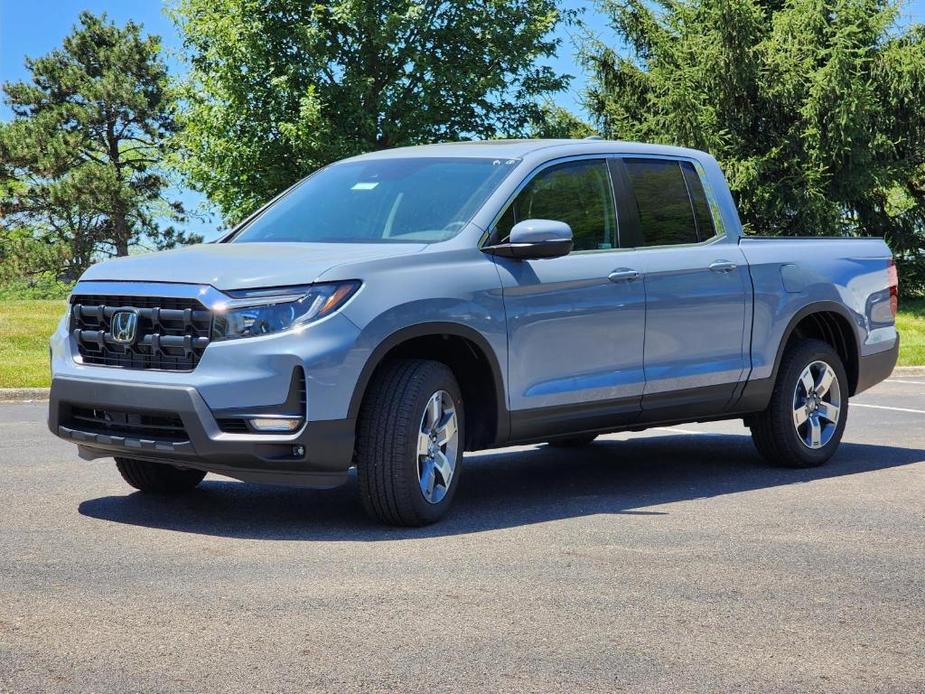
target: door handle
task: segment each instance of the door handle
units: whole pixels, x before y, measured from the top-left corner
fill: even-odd
[[[725,260],[717,260],[709,265],[709,269],[713,272],[722,273],[726,273],[734,271],[737,267],[735,263]]]
[[[608,279],[613,282],[617,283],[622,282],[631,282],[639,278],[640,276],[639,272],[635,270],[627,268],[618,268],[609,274]]]

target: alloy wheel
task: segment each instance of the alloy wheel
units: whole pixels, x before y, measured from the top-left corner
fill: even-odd
[[[418,435],[417,462],[419,482],[422,495],[429,503],[437,504],[446,496],[454,478],[459,444],[458,425],[455,404],[447,391],[440,390],[432,394],[428,401],[422,416]]]
[[[840,385],[834,369],[824,361],[818,360],[809,364],[802,372],[795,387],[793,399],[793,424],[802,443],[810,449],[819,449],[825,446],[835,434],[841,414],[841,398]]]

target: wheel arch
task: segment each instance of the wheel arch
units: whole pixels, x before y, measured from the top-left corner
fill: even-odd
[[[465,446],[468,451],[502,443],[509,438],[510,421],[502,372],[496,353],[484,336],[472,328],[463,324],[450,322],[428,322],[405,327],[390,334],[373,349],[362,369],[350,401],[349,418],[356,420],[370,382],[377,370],[391,358],[410,357],[430,359],[444,363],[453,371],[463,393],[464,404],[475,403],[482,407],[466,407],[467,432]],[[488,374],[484,373],[482,366],[488,366]]]
[[[783,333],[776,354],[771,380],[772,385],[776,381],[783,356],[793,340],[803,338],[816,338],[828,343],[836,350],[843,362],[849,381],[849,395],[853,397],[857,388],[859,376],[860,342],[856,324],[847,308],[837,302],[825,301],[806,305],[794,314]]]

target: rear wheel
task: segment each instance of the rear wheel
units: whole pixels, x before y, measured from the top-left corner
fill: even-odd
[[[176,494],[193,488],[199,484],[205,476],[205,471],[177,467],[169,464],[155,463],[124,458],[116,458],[116,465],[124,480],[133,487],[143,492],[161,494]]]
[[[547,442],[547,445],[557,448],[578,448],[590,445],[592,443],[596,440],[597,435],[584,435],[580,436],[574,436],[566,438],[551,440]]]
[[[790,467],[804,468],[822,465],[834,454],[842,438],[848,412],[848,383],[845,368],[836,351],[825,342],[808,338],[789,347],[782,360],[770,402],[766,410],[754,418],[750,424],[753,440],[761,455],[769,462]]]
[[[449,509],[458,486],[464,445],[464,412],[460,389],[451,370],[441,362],[413,359],[399,359],[385,364],[372,381],[364,399],[359,418],[356,451],[357,472],[362,503],[370,516],[386,524],[408,526],[424,525],[440,519]]]

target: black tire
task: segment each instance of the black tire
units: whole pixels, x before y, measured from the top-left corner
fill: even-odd
[[[591,444],[596,440],[597,436],[596,434],[592,435],[583,435],[551,440],[546,443],[551,447],[558,448],[578,448],[587,446]]]
[[[401,526],[419,526],[432,523],[443,517],[451,505],[459,483],[464,445],[465,418],[461,392],[452,371],[440,362],[415,359],[397,359],[387,363],[377,371],[367,390],[360,410],[356,446],[356,461],[360,494],[363,506],[371,517],[385,524]],[[447,393],[453,401],[457,426],[457,440],[454,472],[441,500],[432,504],[424,495],[419,474],[418,437],[422,424],[422,416],[429,399],[440,391]]]
[[[748,421],[754,443],[762,457],[771,464],[795,468],[807,468],[822,465],[834,454],[841,440],[847,419],[849,387],[845,368],[837,352],[827,343],[813,339],[804,339],[790,346],[783,356],[769,405],[764,412],[756,415]],[[840,392],[840,416],[830,439],[823,447],[814,449],[805,444],[794,425],[794,391],[804,369],[815,361],[823,361],[833,368]]]
[[[116,465],[123,479],[131,486],[145,493],[164,494],[178,494],[196,487],[206,475],[205,471],[176,467],[172,465],[160,463],[154,463],[124,458],[116,458]]]

